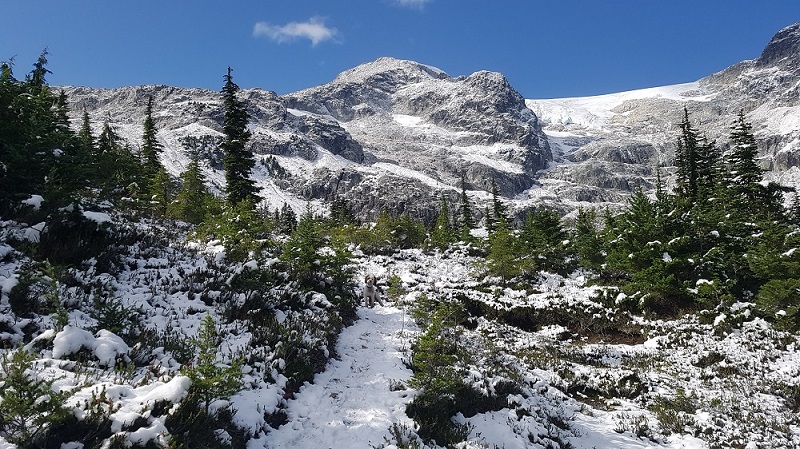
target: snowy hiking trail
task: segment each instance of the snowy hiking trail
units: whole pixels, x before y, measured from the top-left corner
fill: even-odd
[[[358,308],[359,319],[351,326],[342,331],[336,347],[338,357],[329,361],[325,371],[316,375],[313,384],[306,383],[288,404],[287,413],[290,422],[273,431],[255,445],[252,441],[248,447],[325,449],[350,448],[357,449],[374,447],[384,442],[392,423],[404,423],[411,426],[413,422],[406,416],[405,407],[412,397],[412,390],[389,391],[392,382],[408,382],[412,372],[403,365],[403,346],[407,352],[417,328],[404,309],[386,305],[373,308]]]

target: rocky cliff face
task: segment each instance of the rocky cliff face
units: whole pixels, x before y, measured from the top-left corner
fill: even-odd
[[[500,73],[481,71],[468,76],[452,77],[439,69],[410,61],[382,58],[343,72],[329,83],[283,96],[259,89],[244,90],[241,97],[248,102],[253,137],[248,144],[260,162],[253,173],[268,208],[280,207],[286,201],[301,213],[308,198],[320,207],[335,195],[347,198],[362,218],[374,218],[381,209],[408,213],[431,220],[435,216],[441,196],[457,202],[462,173],[471,198],[480,204],[488,200],[492,179],[516,211],[546,203],[565,211],[589,203],[620,203],[636,188],[652,189],[657,172],[669,180],[680,119],[685,107],[698,128],[725,148],[729,128],[739,110],[744,110],[753,124],[761,150],[761,162],[771,179],[796,187],[800,184],[800,23],[779,31],[756,60],[745,61],[693,83],[593,97],[526,101]],[[219,190],[224,182],[220,150],[223,110],[219,92],[163,86],[144,86],[115,89],[65,88],[72,102],[74,125],[86,108],[97,131],[108,120],[135,150],[140,142],[146,99],[153,95],[159,137],[165,149],[162,160],[173,175],[178,176],[192,157],[201,157],[211,184]]]
[[[301,211],[307,198],[323,200],[339,195],[349,199],[359,215],[370,219],[384,208],[397,213],[408,212],[427,219],[434,218],[442,194],[455,202],[463,173],[472,197],[485,198],[493,178],[504,195],[513,197],[534,185],[536,174],[552,159],[548,142],[535,115],[526,106],[523,98],[500,73],[479,72],[468,77],[452,78],[440,70],[410,61],[382,58],[344,72],[328,84],[283,96],[257,89],[243,90],[251,118],[252,137],[248,145],[263,164],[254,172],[269,207],[279,207],[286,200]],[[135,149],[139,141],[147,97],[154,97],[154,115],[165,150],[163,160],[173,175],[179,175],[191,157],[198,156],[207,162],[207,175],[218,189],[223,181],[220,147],[223,111],[219,93],[213,91],[162,86],[145,86],[114,89],[68,88],[76,125],[84,109],[90,112],[96,130],[108,120]],[[273,159],[283,168],[281,176],[268,170]]]

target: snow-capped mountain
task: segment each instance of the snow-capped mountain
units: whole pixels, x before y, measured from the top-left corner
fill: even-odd
[[[276,208],[286,201],[300,212],[309,198],[317,205],[337,195],[347,198],[360,217],[373,217],[382,209],[431,219],[437,211],[440,195],[456,201],[463,172],[470,196],[480,203],[488,198],[492,179],[517,210],[545,203],[569,209],[583,203],[620,202],[636,187],[652,188],[658,169],[668,180],[679,123],[686,107],[695,126],[724,147],[732,120],[741,109],[753,124],[761,150],[761,161],[772,179],[790,186],[800,186],[800,56],[800,22],[778,32],[758,59],[745,61],[696,82],[592,97],[526,101],[500,73],[481,71],[468,76],[452,77],[437,68],[410,61],[384,58],[346,70],[329,83],[282,96],[260,89],[247,89],[242,93],[250,108],[252,138],[248,144],[261,163],[253,173],[268,207]],[[165,166],[177,177],[194,154],[203,157],[210,181],[219,188],[223,182],[220,146],[223,111],[219,92],[163,86],[144,86],[113,89],[65,88],[72,102],[75,124],[85,108],[98,129],[107,119],[135,149],[139,141],[147,97],[152,95]]]
[[[760,161],[763,168],[769,171],[769,178],[785,185],[796,187],[800,184],[800,106],[798,102],[800,84],[800,22],[778,32],[757,59],[741,62],[720,72],[690,83],[590,97],[542,100],[527,100],[527,105],[542,121],[555,156],[555,165],[540,175],[539,181],[560,198],[594,201],[616,201],[620,194],[638,186],[651,188],[657,166],[665,176],[671,168],[678,131],[677,124],[682,120],[684,107],[688,110],[692,123],[724,149],[736,114],[743,110],[753,126],[760,150]]]

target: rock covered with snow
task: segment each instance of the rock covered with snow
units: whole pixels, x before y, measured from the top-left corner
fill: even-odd
[[[541,119],[553,150],[556,167],[542,173],[538,181],[546,186],[557,185],[559,195],[566,200],[584,199],[599,201],[641,186],[646,189],[654,186],[658,170],[666,180],[673,171],[674,151],[684,108],[688,110],[691,123],[724,151],[729,144],[730,128],[741,110],[752,126],[760,148],[759,163],[768,173],[767,178],[791,187],[800,186],[800,43],[800,22],[780,30],[771,40],[757,59],[741,62],[695,82],[589,97],[542,100],[527,100],[527,104]]]

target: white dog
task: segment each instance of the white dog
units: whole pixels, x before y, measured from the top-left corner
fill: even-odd
[[[380,298],[380,293],[378,288],[376,284],[376,279],[375,275],[370,273],[366,275],[365,280],[365,285],[363,289],[363,297],[366,305],[371,308],[375,305],[376,302],[382,306],[384,305]]]

